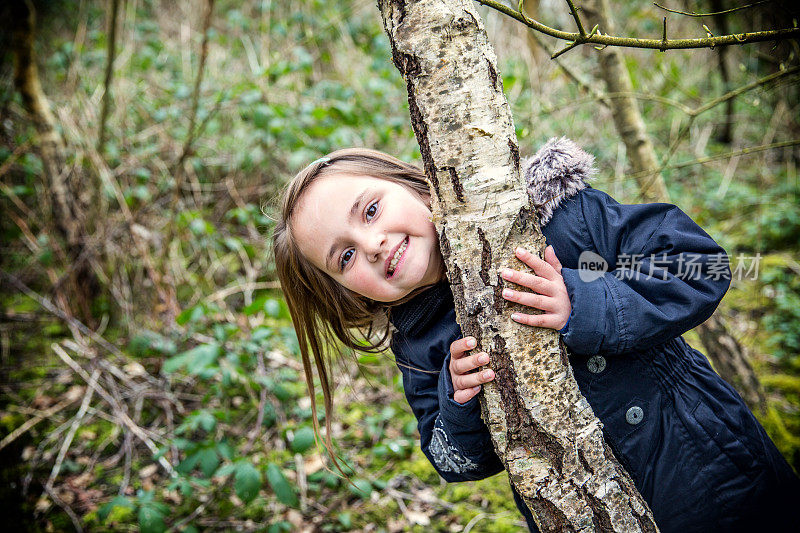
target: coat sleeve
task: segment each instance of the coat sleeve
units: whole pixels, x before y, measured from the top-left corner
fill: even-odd
[[[575,240],[585,245],[572,268],[562,268],[562,274],[570,296],[572,310],[564,340],[568,347],[576,353],[585,354],[601,353],[614,354],[647,349],[678,336],[706,320],[712,314],[728,288],[731,277],[728,258],[723,249],[682,211],[674,205],[658,204],[622,205],[603,192],[588,188],[575,195],[577,201],[569,203],[575,211],[575,217],[570,217],[574,232],[580,232],[581,237]]]
[[[421,449],[442,478],[449,482],[476,480],[485,478],[503,470],[503,465],[494,450],[489,433],[480,415],[480,406],[476,397],[462,405],[452,400],[453,388],[449,378],[449,352],[442,352],[442,346],[449,346],[450,340],[435,342],[408,338],[395,333],[392,342],[392,349],[403,376],[405,395],[418,422]]]

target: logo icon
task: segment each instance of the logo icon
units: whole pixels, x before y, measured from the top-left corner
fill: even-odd
[[[608,271],[608,263],[603,257],[596,253],[588,250],[581,253],[578,260],[578,271],[580,279],[584,282],[590,282],[600,278]]]

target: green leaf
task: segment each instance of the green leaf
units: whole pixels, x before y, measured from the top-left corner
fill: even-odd
[[[367,479],[353,479],[349,485],[348,483],[348,489],[354,494],[364,499],[368,498],[372,492],[372,485]]]
[[[215,472],[214,476],[219,477],[224,477],[229,475],[236,470],[236,465],[231,463],[222,466]]]
[[[140,533],[162,533],[166,530],[166,526],[164,522],[164,515],[158,507],[150,505],[145,505],[140,508],[138,517],[139,519]]]
[[[206,411],[201,411],[203,412],[198,413],[198,420],[199,426],[207,432],[212,431],[216,426],[217,421],[215,417],[210,413]]]
[[[280,304],[277,299],[270,298],[265,301],[263,307],[267,315],[274,318],[278,317],[281,311]]]
[[[199,374],[218,359],[222,352],[222,347],[217,344],[203,344],[181,353],[165,361],[162,370],[166,373],[172,373],[183,367],[189,368],[189,374]]]
[[[199,305],[188,308],[180,313],[176,318],[176,322],[180,325],[184,325],[189,322],[194,322],[200,319],[205,316],[205,311],[201,305]]]
[[[340,524],[346,529],[351,529],[352,525],[351,512],[342,512],[338,514],[337,518]]]
[[[253,330],[250,336],[250,340],[257,342],[261,341],[272,336],[273,332],[272,328],[265,326],[259,326]]]
[[[228,460],[232,460],[234,451],[231,445],[226,441],[220,441],[216,446],[217,453],[222,457]]]
[[[248,461],[244,461],[237,464],[234,479],[234,489],[236,493],[243,501],[248,502],[252,501],[258,494],[261,487],[261,476],[258,470]]]
[[[206,477],[211,477],[217,469],[220,462],[219,457],[214,449],[208,448],[198,452],[199,458],[198,462],[201,470]]]
[[[134,505],[127,496],[118,495],[109,502],[100,507],[97,514],[101,522],[104,522],[109,515],[113,510],[113,509],[118,507],[123,508],[133,509]]]
[[[292,524],[286,521],[280,521],[273,524],[268,528],[267,533],[287,533],[292,530]]]
[[[288,481],[278,466],[270,463],[267,467],[267,479],[278,500],[288,506],[295,507],[299,506],[299,501],[294,489]]]
[[[314,433],[312,428],[306,426],[298,429],[294,432],[294,437],[291,443],[291,448],[294,453],[302,453],[309,449],[314,443]]]

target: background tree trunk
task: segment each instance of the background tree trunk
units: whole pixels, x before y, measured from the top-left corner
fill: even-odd
[[[482,410],[496,449],[516,487],[535,516],[541,531],[606,529],[620,531],[657,531],[650,511],[631,480],[604,441],[599,421],[579,391],[557,332],[520,326],[500,314],[514,309],[502,299],[498,267],[520,265],[513,259],[513,250],[518,244],[541,254],[545,243],[529,206],[526,191],[520,177],[518,144],[494,55],[474,5],[466,0],[379,0],[379,5],[392,48],[393,60],[406,80],[412,121],[431,186],[433,212],[455,300],[457,317],[464,333],[478,338],[478,348],[490,353],[496,381],[483,387]]]
[[[35,126],[38,134],[38,150],[42,161],[45,193],[45,202],[42,209],[66,244],[66,268],[71,301],[77,309],[63,311],[76,313],[87,323],[92,323],[91,302],[97,291],[98,281],[90,266],[91,251],[86,245],[89,195],[92,188],[80,182],[79,177],[67,163],[65,144],[58,130],[48,101],[42,90],[38,75],[34,49],[35,13],[31,0],[17,0],[11,4],[12,22],[12,42],[14,61],[14,83]]]
[[[630,94],[634,89],[620,49],[615,47],[609,47],[599,52],[600,68],[599,74],[606,86],[616,129],[625,144],[632,171],[637,178],[641,197],[648,202],[669,202],[670,198],[664,180],[658,168],[658,162],[653,145],[647,132],[636,101]],[[720,376],[737,389],[751,409],[763,409],[765,399],[759,381],[747,359],[746,351],[730,333],[723,319],[718,316],[714,316],[696,328],[709,358]],[[615,31],[607,0],[584,0],[581,4],[590,28],[597,24],[603,32],[614,33]]]
[[[647,133],[635,100],[631,94],[634,90],[619,47],[607,47],[599,52],[600,76],[605,83],[610,97],[612,114],[615,126],[626,148],[627,157],[635,174],[642,199],[646,202],[655,202],[668,201],[668,194],[663,178],[658,170],[659,166],[652,143]],[[586,16],[589,28],[597,25],[603,33],[615,34],[615,31],[606,0],[583,0],[580,5]],[[653,171],[649,175],[642,171]]]

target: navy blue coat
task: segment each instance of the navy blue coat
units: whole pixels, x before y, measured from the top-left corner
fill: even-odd
[[[686,343],[680,335],[709,318],[730,285],[730,272],[724,250],[676,206],[665,204],[621,205],[603,192],[588,187],[560,200],[542,231],[563,266],[562,273],[573,308],[563,339],[571,353],[570,360],[578,386],[603,424],[604,435],[651,508],[662,532],[740,531],[752,524],[800,524],[798,479],[734,389],[713,372],[705,357]],[[450,482],[482,479],[503,470],[481,417],[477,396],[464,404],[455,403],[449,371],[449,343],[463,336],[456,322],[450,285],[442,282],[392,310],[390,318],[394,329],[391,345],[403,377],[405,394],[418,421],[422,449],[442,478]],[[578,268],[580,253],[590,250],[607,262],[608,271],[592,280]],[[515,499],[533,532],[536,525],[515,491]]]

